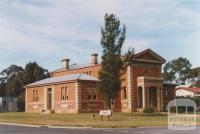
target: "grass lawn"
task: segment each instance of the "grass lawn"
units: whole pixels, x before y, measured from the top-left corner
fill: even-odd
[[[95,120],[91,120],[92,115],[91,113],[73,114],[48,114],[18,113],[0,113],[0,122],[15,123],[25,124],[46,125],[67,126],[89,127],[100,128],[129,128],[147,126],[167,126],[167,116],[166,114],[158,113],[151,114],[135,113],[114,113],[111,118],[109,122],[105,116],[103,121],[101,121],[100,115],[96,114]],[[200,121],[200,117],[198,117],[197,122],[199,125]]]
[[[159,113],[152,114],[132,113],[114,113],[111,118],[109,122],[105,116],[103,121],[101,121],[100,115],[96,114],[95,120],[91,120],[92,113],[74,114],[43,114],[23,113],[0,113],[0,122],[4,122],[11,123],[9,122],[16,123],[28,124],[45,125],[49,125],[66,126],[70,126],[91,127],[95,127],[102,128],[100,127],[109,128],[129,128],[143,126],[166,126],[167,124],[167,115]]]

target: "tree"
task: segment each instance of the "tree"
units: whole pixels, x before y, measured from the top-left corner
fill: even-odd
[[[190,62],[187,58],[180,57],[178,58],[173,60],[168,62],[169,63],[166,63],[163,69],[164,73],[163,75],[165,80],[173,81],[177,83],[178,84],[185,84],[186,80],[190,79],[191,77],[191,66],[192,66]]]
[[[123,57],[123,61],[124,65],[123,63],[125,69],[126,67],[127,69],[127,66],[131,65],[131,61],[133,60],[135,55],[135,51],[134,48],[129,48],[128,50]]]
[[[6,95],[5,84],[4,83],[0,83],[0,96],[5,96]]]
[[[41,67],[35,62],[31,62],[27,64],[26,65],[24,71],[23,70],[23,75],[21,79],[23,80],[23,87],[19,95],[18,96],[18,106],[20,107],[20,111],[24,109],[25,107],[25,91],[24,86],[26,85],[34,82],[37,81],[50,77],[48,70],[45,69]]]
[[[46,78],[48,78],[50,76],[48,72],[49,71],[41,67],[35,62],[31,62],[27,64],[26,65],[24,70],[24,74],[23,76],[24,84],[34,83],[33,82]]]
[[[21,67],[16,65],[12,65],[9,67],[3,70],[0,74],[0,95],[3,96],[8,96],[17,97],[18,99],[18,107],[20,111],[23,111],[25,106],[25,91],[24,86],[27,84],[43,79],[49,77],[49,75],[48,70],[44,69],[41,67],[35,62],[31,63],[31,62],[26,65],[25,69],[24,69]]]
[[[193,87],[200,88],[200,68],[199,67],[197,68],[192,69],[191,77],[191,81],[190,79],[192,85],[191,86]]]
[[[14,65],[12,65],[2,71],[0,74],[1,78],[0,76],[0,82],[2,86],[3,87],[5,88],[1,90],[4,90],[4,95],[7,96],[17,96],[19,93],[21,89],[22,83],[21,76],[23,71],[24,71],[22,67],[20,66]]]
[[[116,18],[116,16],[112,14],[106,14],[104,18],[105,22],[104,28],[101,28],[101,36],[102,34],[101,41],[101,45],[103,49],[101,68],[99,72],[99,77],[100,83],[99,81],[98,87],[99,91],[104,95],[108,109],[112,109],[112,105],[117,96],[120,89],[121,84],[120,73],[123,64],[121,58],[121,49],[123,45],[125,38],[126,29],[125,24],[121,30],[120,26],[120,22],[118,18]]]

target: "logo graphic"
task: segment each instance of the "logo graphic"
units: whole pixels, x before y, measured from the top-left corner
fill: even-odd
[[[168,116],[168,129],[175,130],[191,130],[196,129],[196,112],[197,108],[196,104],[193,100],[187,99],[175,99],[171,101],[170,101],[167,106]]]

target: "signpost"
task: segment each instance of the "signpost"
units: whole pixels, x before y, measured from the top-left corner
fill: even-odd
[[[100,110],[99,116],[100,115],[101,116],[101,120],[103,120],[103,116],[107,116],[109,121],[110,119],[111,114],[112,116],[112,111],[110,110]]]

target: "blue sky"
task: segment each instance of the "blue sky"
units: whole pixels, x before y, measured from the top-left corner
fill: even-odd
[[[116,14],[121,21],[121,24],[125,24],[127,28],[127,35],[123,50],[124,53],[129,47],[134,47],[137,53],[138,52],[148,48],[152,49],[168,60],[176,58],[180,56],[186,57],[190,60],[194,67],[200,66],[200,58],[199,54],[200,48],[200,0],[118,0],[0,0],[0,71],[12,64],[15,64],[23,66],[30,61],[34,61],[51,71],[60,67],[60,60],[66,57],[70,58],[72,63],[82,64],[90,62],[90,54],[94,52],[101,53],[100,38],[100,26],[103,26],[104,22],[103,18],[106,12]]]

